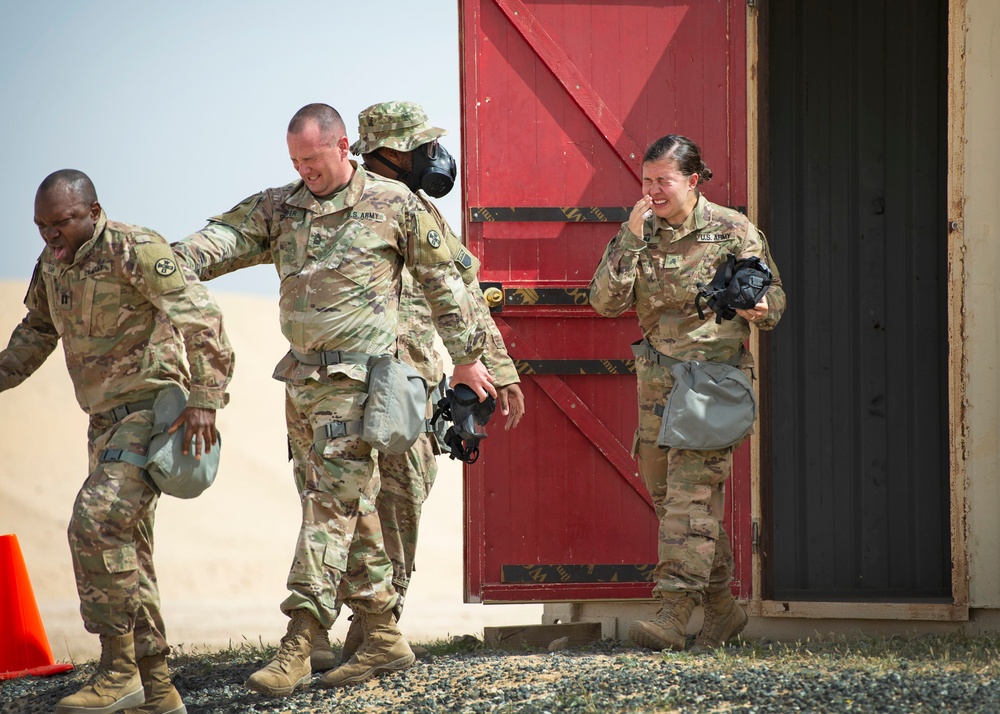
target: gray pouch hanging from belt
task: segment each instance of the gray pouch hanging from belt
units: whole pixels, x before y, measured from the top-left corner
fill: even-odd
[[[663,412],[658,441],[660,447],[699,450],[720,450],[736,445],[748,434],[757,416],[757,399],[749,380],[741,370],[728,364],[698,360],[679,361],[670,368],[674,383]]]
[[[186,406],[187,396],[181,388],[175,385],[163,389],[157,396],[153,405],[154,423],[145,469],[154,483],[163,493],[180,498],[193,498],[199,495],[214,482],[218,470],[221,448],[221,436],[207,453],[202,453],[201,459],[196,459],[191,449],[187,455],[182,453],[185,426],[171,434],[166,432]]]
[[[411,448],[425,428],[428,395],[426,381],[414,367],[389,354],[372,357],[368,364],[368,394],[365,405],[361,438],[377,450],[386,454],[399,455],[405,453]]]

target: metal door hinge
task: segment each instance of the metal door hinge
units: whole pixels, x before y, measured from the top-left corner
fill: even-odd
[[[758,547],[760,544],[760,537],[759,520],[756,518],[751,518],[751,543],[753,547]]]

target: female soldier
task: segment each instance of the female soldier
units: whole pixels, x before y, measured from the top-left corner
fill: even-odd
[[[636,442],[639,470],[652,498],[659,520],[658,564],[654,574],[653,596],[661,601],[655,620],[634,622],[628,635],[635,644],[654,649],[684,650],[687,621],[699,600],[705,607],[705,620],[695,644],[698,651],[716,647],[743,631],[748,617],[729,592],[734,559],[723,524],[724,484],[731,471],[733,446],[716,450],[661,448],[657,442],[662,410],[674,383],[669,366],[687,360],[731,363],[753,378],[753,357],[742,349],[753,323],[760,329],[774,329],[786,305],[778,271],[771,259],[764,236],[739,212],[714,204],[701,195],[698,187],[712,178],[697,145],[685,136],[669,135],[654,142],[644,154],[642,172],[643,194],[606,250],[590,286],[590,302],[599,313],[613,318],[635,306],[644,338],[634,347],[638,380],[639,425]],[[695,300],[700,285],[708,284],[730,253],[738,259],[757,257],[771,268],[774,283],[753,309],[737,309],[734,319],[717,321],[712,313],[700,318]]]

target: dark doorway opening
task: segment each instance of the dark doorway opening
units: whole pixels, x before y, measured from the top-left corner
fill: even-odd
[[[767,109],[762,130],[767,132],[770,241],[789,296],[789,309],[769,342],[770,426],[763,454],[770,453],[770,479],[764,491],[771,529],[765,569],[764,598],[832,601],[951,600],[947,362],[947,0],[770,0],[766,5]]]

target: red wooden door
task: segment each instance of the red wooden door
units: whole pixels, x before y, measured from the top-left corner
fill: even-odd
[[[466,242],[482,260],[481,282],[502,291],[503,302],[493,314],[522,376],[528,415],[516,431],[506,434],[498,423],[492,424],[479,461],[465,470],[466,601],[556,601],[650,597],[650,573],[656,561],[657,520],[630,451],[637,420],[635,376],[629,344],[640,337],[634,311],[614,320],[598,316],[588,305],[587,288],[603,250],[641,193],[641,154],[650,141],[669,133],[684,133],[699,143],[714,177],[704,193],[714,202],[734,206],[746,205],[746,0],[600,2],[587,0],[460,0],[465,224]],[[727,523],[737,562],[735,593],[746,598],[750,593],[749,452],[745,445],[737,455],[735,473],[728,492]]]

